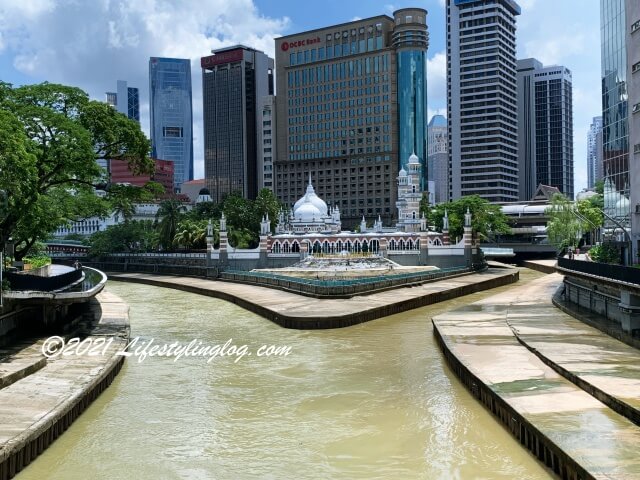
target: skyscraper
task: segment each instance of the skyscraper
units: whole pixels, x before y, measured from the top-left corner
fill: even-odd
[[[425,9],[407,8],[394,12],[393,18],[383,15],[276,38],[277,98],[277,146],[275,190],[280,200],[289,205],[293,204],[311,175],[318,194],[340,209],[342,219],[350,227],[359,222],[362,216],[375,217],[379,215],[389,224],[396,216],[397,187],[395,179],[414,151],[421,164],[421,187],[426,186],[426,55],[428,40]]]
[[[429,122],[427,131],[428,143],[428,180],[434,182],[435,191],[433,192],[435,203],[442,203],[448,201],[449,186],[448,173],[448,136],[447,121],[445,117],[441,115],[434,115]]]
[[[636,0],[626,0],[626,35],[628,99],[631,106],[629,117],[629,139],[631,160],[630,165],[630,199],[632,224],[633,252],[634,263],[639,262],[640,244],[640,3]]]
[[[604,176],[603,170],[602,153],[602,116],[593,117],[593,121],[590,127],[587,136],[587,153],[588,187],[591,189],[595,187],[596,182],[602,180]]]
[[[601,23],[602,59],[601,63],[602,73],[603,139],[603,166],[605,178],[610,180],[616,191],[628,199],[629,195],[629,139],[628,135],[629,121],[628,95],[626,78],[627,72],[626,43],[626,29],[625,0],[601,0]],[[627,227],[630,223],[629,202],[617,202],[608,206],[605,198],[605,209],[621,223]]]
[[[150,125],[153,157],[174,162],[174,188],[179,189],[182,183],[193,179],[193,153],[191,64],[189,59],[181,59],[150,57],[149,65]]]
[[[128,116],[128,118],[140,121],[139,112],[139,92],[138,88],[130,87],[127,86],[127,81],[119,80],[117,82],[117,92],[106,92],[106,102],[115,108],[120,112]]]
[[[539,184],[556,187],[569,198],[573,200],[574,192],[573,127],[572,100],[572,80],[571,73],[566,67],[560,66],[543,67],[542,63],[535,59],[531,58],[517,61],[518,105],[518,131],[520,200],[526,201],[532,198]]]
[[[263,135],[263,98],[273,94],[273,60],[263,52],[240,45],[213,51],[213,55],[202,58],[203,87],[205,166],[205,182],[214,203],[222,201],[225,195],[235,192],[242,194],[245,198],[255,199],[258,191],[258,167],[259,147],[264,152],[264,139],[258,147],[258,136],[261,131]]]
[[[258,120],[258,142],[257,157],[258,191],[264,188],[274,191],[274,176],[273,161],[276,156],[276,137],[275,133],[276,123],[276,108],[275,104],[276,98],[274,95],[268,95],[259,99],[258,112],[259,117]]]
[[[447,90],[449,141],[450,198],[455,199],[467,195],[477,194],[492,202],[503,202],[519,200],[516,80],[516,17],[522,11],[514,0],[447,0]]]

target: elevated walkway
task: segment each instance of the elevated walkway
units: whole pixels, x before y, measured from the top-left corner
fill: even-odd
[[[549,275],[522,287],[516,287],[506,292],[434,318],[434,332],[452,369],[477,399],[483,403],[518,440],[561,478],[574,479],[582,478],[623,479],[640,478],[640,458],[637,453],[640,442],[640,428],[630,420],[636,414],[640,392],[640,356],[639,352],[585,325],[554,307],[551,301],[553,294],[562,283],[561,275]],[[626,405],[622,410],[627,416],[619,414],[608,405]]]

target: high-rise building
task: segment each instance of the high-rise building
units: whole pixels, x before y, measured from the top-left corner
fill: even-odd
[[[629,107],[627,85],[627,63],[626,40],[627,19],[625,13],[625,0],[601,0],[601,29],[602,55],[601,64],[603,120],[603,167],[605,179],[611,181],[611,187],[616,195],[605,196],[605,212],[619,224],[626,228],[630,226],[629,195]],[[619,228],[605,220],[605,230],[614,231]],[[624,235],[618,235],[622,241]]]
[[[117,92],[106,92],[106,102],[115,108],[120,112],[128,116],[128,118],[140,121],[139,112],[139,92],[138,88],[130,87],[127,86],[127,81],[119,80],[117,82]]]
[[[589,129],[587,136],[587,153],[588,187],[589,189],[593,189],[598,181],[602,180],[604,176],[603,170],[602,153],[602,116],[594,117]]]
[[[387,224],[396,218],[397,185],[395,181],[401,167],[406,167],[412,152],[417,155],[421,164],[421,189],[426,187],[426,52],[428,47],[427,12],[419,8],[406,8],[394,12],[393,18],[383,15],[276,38],[277,122],[277,156],[274,163],[276,195],[286,204],[292,205],[311,175],[319,195],[340,209],[342,219],[349,228],[359,223],[362,217],[381,217]]]
[[[274,176],[273,161],[276,156],[276,137],[275,133],[276,123],[276,108],[275,104],[276,98],[274,95],[268,95],[261,98],[258,108],[258,147],[257,156],[258,190],[265,188],[274,191]]]
[[[543,67],[542,63],[533,58],[517,60],[518,106],[518,130],[520,201],[530,200],[540,184],[556,187],[569,198],[573,200],[574,192],[573,125],[572,92],[572,74],[566,67],[560,66]]]
[[[183,59],[151,57],[149,61],[150,128],[152,145],[152,157],[174,161],[174,189],[179,189],[182,183],[194,179],[193,143],[192,94],[191,69],[191,63],[189,59]]]
[[[633,252],[634,263],[639,262],[640,244],[640,3],[636,0],[626,0],[626,38],[628,99],[631,106],[629,116],[630,172],[630,199],[632,224]]]
[[[516,46],[516,17],[522,11],[514,0],[447,0],[447,97],[449,140],[449,166],[450,198],[455,199],[467,195],[476,194],[492,202],[506,202],[519,200],[517,123]]]
[[[212,51],[213,55],[201,58],[201,64],[203,75],[203,95],[205,166],[205,181],[213,201],[220,202],[227,195],[233,192],[238,192],[246,198],[252,199],[256,197],[259,185],[258,159],[264,152],[264,137],[261,145],[258,145],[258,132],[263,133],[263,98],[274,94],[273,83],[273,60],[262,52],[242,45]]]
[[[435,203],[442,203],[448,201],[449,188],[448,169],[448,134],[447,121],[445,117],[441,115],[434,115],[429,122],[427,131],[428,143],[428,181],[433,182],[434,188],[433,194]]]

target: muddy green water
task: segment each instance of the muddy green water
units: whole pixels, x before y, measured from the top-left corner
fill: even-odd
[[[131,334],[158,343],[189,342],[194,338],[212,346],[233,339],[234,344],[246,344],[253,354],[234,363],[235,357],[216,358],[209,364],[205,358],[148,358],[140,363],[130,357],[112,385],[49,449],[18,476],[17,480],[46,479],[137,479],[551,479],[549,473],[504,430],[478,402],[474,400],[449,371],[432,336],[430,317],[510,288],[495,289],[348,328],[325,331],[289,331],[232,304],[184,292],[136,284],[109,282],[107,289],[123,298],[130,306]],[[257,357],[257,349],[264,344],[292,346],[288,357]],[[536,278],[541,274],[523,269],[521,283]]]

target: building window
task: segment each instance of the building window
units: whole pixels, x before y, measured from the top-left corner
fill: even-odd
[[[640,72],[640,62],[638,62],[632,66],[632,73],[636,74],[639,70]]]
[[[183,136],[183,131],[182,127],[163,127],[163,136],[166,137],[170,137],[179,138]]]

